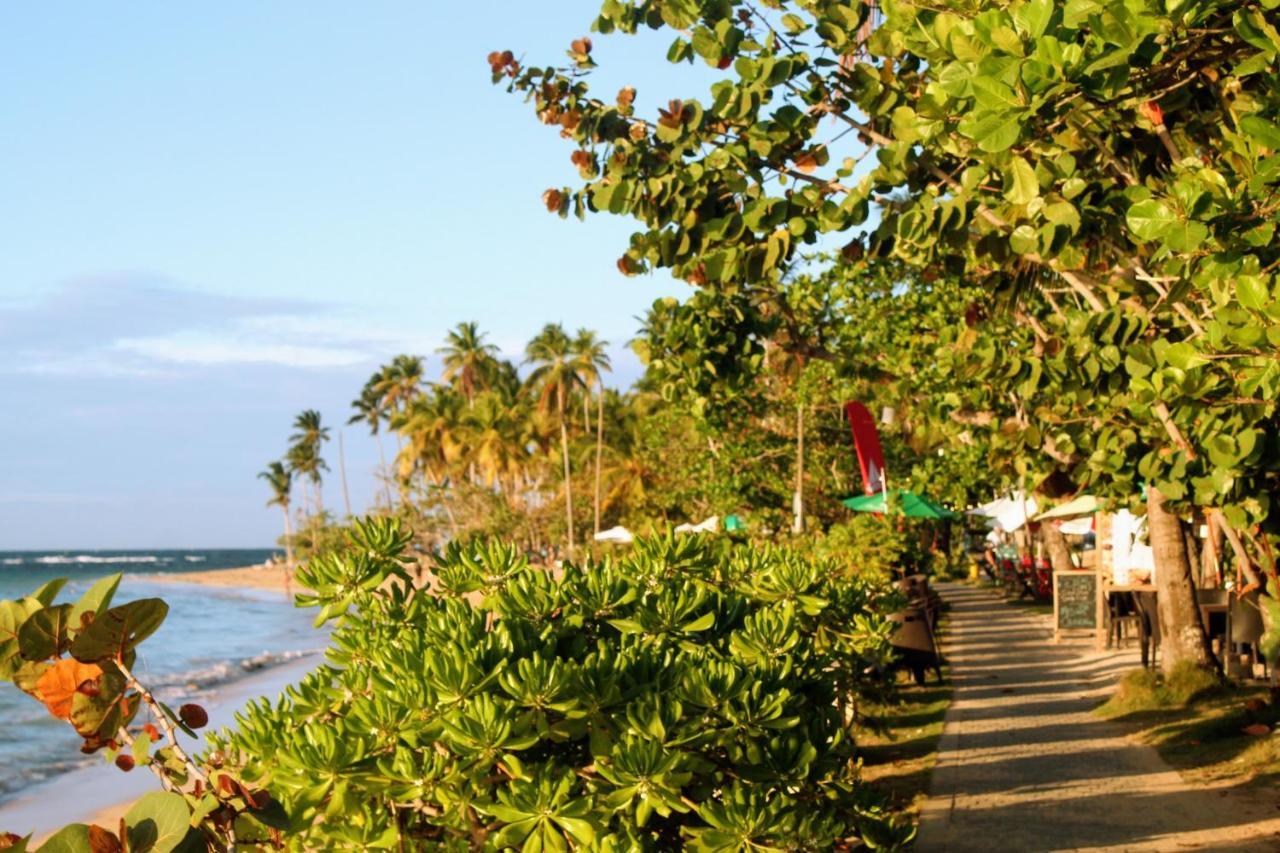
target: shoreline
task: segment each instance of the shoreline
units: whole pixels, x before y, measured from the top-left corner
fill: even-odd
[[[12,799],[0,804],[0,832],[33,833],[33,841],[39,841],[69,823],[94,823],[113,829],[137,797],[154,790],[160,790],[159,780],[143,766],[125,773],[103,761],[43,780]],[[261,697],[275,698],[288,686],[298,681],[323,661],[323,653],[312,653],[272,668],[253,673],[228,685],[224,691],[205,703],[210,719],[206,732],[234,726],[236,713],[251,701]],[[197,743],[183,736],[183,747],[196,752],[204,748],[203,738]]]
[[[99,759],[93,764],[41,780],[0,805],[0,832],[33,833],[33,841],[39,843],[63,826],[72,823],[92,823],[113,829],[139,796],[159,788],[159,781],[143,766],[125,773]],[[324,660],[323,652],[314,652],[253,672],[223,685],[203,703],[210,714],[207,732],[235,726],[235,714],[255,698],[278,696],[288,686],[297,682]],[[306,590],[295,583],[288,583],[282,566],[250,566],[174,573],[141,573],[131,576],[143,582],[172,583],[278,593],[290,600],[292,593]],[[204,748],[205,743],[183,736],[183,746],[194,753]]]
[[[288,596],[295,592],[308,590],[286,575],[283,566],[258,565],[231,568],[162,573],[139,573],[133,576],[139,580],[162,583],[180,583],[203,586],[276,591]]]

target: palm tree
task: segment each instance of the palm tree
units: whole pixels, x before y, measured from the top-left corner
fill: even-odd
[[[290,516],[290,505],[292,481],[292,472],[282,461],[272,461],[266,469],[258,474],[259,478],[266,480],[272,491],[272,498],[267,502],[268,506],[277,505],[282,508],[284,517],[284,542],[286,553],[286,572],[290,571],[293,565],[292,534]]]
[[[457,464],[463,448],[462,423],[463,400],[452,388],[439,386],[411,401],[400,414],[392,419],[391,425],[406,441],[397,458],[399,473],[402,478],[411,478],[415,470],[420,470],[433,486],[440,487]],[[457,529],[457,521],[448,500],[442,500],[443,505],[452,525]]]
[[[315,410],[305,410],[296,417],[294,423],[295,433],[289,437],[292,444],[287,453],[287,460],[293,473],[307,477],[313,485],[316,515],[323,514],[323,508],[321,486],[322,482],[321,471],[329,470],[321,455],[321,445],[329,439],[329,428],[323,426],[320,413]]]
[[[446,344],[436,351],[444,355],[444,369],[442,378],[462,393],[470,408],[478,392],[489,384],[496,367],[497,346],[485,342],[486,335],[478,330],[478,325],[473,322],[463,322],[447,334]]]
[[[527,362],[537,365],[528,378],[529,386],[537,393],[539,409],[545,411],[554,399],[560,427],[567,524],[568,552],[571,557],[574,549],[574,532],[567,422],[565,408],[566,399],[573,388],[581,384],[577,361],[573,355],[571,342],[560,324],[548,324],[526,347]]]
[[[595,331],[579,329],[573,343],[573,349],[577,362],[577,367],[584,384],[584,421],[589,422],[588,406],[591,387],[595,388],[597,399],[597,417],[594,494],[594,533],[600,533],[601,505],[601,458],[603,450],[604,391],[602,381],[602,372],[611,370],[611,362],[606,350],[608,342],[599,339]]]
[[[484,392],[477,397],[466,414],[465,423],[468,429],[469,461],[473,463],[488,483],[497,486],[506,495],[508,502],[514,504],[517,498],[519,478],[527,451],[523,438],[524,425],[520,413],[500,393]]]
[[[352,401],[351,405],[355,413],[347,420],[348,425],[363,422],[368,425],[377,445],[379,453],[380,467],[383,473],[383,485],[388,505],[392,504],[392,498],[385,474],[387,468],[380,430],[382,422],[389,417],[383,402],[379,387],[385,376],[385,368],[375,373],[366,383],[362,389],[360,397]]]
[[[383,406],[389,411],[399,411],[412,400],[421,394],[424,378],[423,362],[421,357],[401,354],[395,357],[390,364],[383,368],[381,380],[377,387],[380,392]]]

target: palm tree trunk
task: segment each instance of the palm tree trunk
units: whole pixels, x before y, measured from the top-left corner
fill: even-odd
[[[339,429],[338,436],[339,462],[340,475],[345,514],[347,518],[351,518],[351,512],[345,467],[345,461],[343,437],[343,433]]]
[[[1180,519],[1166,508],[1166,498],[1153,486],[1148,486],[1148,535],[1154,559],[1159,617],[1161,624],[1162,669],[1166,672],[1185,660],[1202,667],[1216,666],[1216,662],[1200,614]]]
[[[603,387],[601,386],[598,391],[597,410],[597,434],[595,467],[594,500],[594,533],[599,533],[601,528],[601,480],[602,458],[603,414],[604,402]]]
[[[387,464],[385,458],[384,448],[380,434],[375,433],[375,437],[379,453],[380,466],[379,471],[379,478],[382,482],[383,490],[388,504],[388,508],[392,508],[393,500],[387,479]]]
[[[803,482],[804,468],[804,409],[803,404],[797,404],[797,449],[793,503],[794,518],[793,523],[793,532],[797,534],[803,533],[805,521],[804,516]]]
[[[565,410],[564,387],[562,383],[557,386],[557,401],[560,418],[561,436],[567,521],[568,556],[572,557],[574,549],[574,534],[573,511],[571,488],[571,474],[568,445],[568,434]]]
[[[284,515],[286,560],[284,570],[284,590],[287,598],[291,593],[291,583],[294,563],[291,525],[290,521],[289,506],[286,501],[282,506]]]

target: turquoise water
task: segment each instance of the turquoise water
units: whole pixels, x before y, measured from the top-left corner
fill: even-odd
[[[144,580],[143,574],[170,574],[260,564],[273,553],[268,550],[141,551],[0,552],[0,600],[21,597],[52,578],[65,577],[69,580],[58,601],[73,600],[98,577],[117,572],[126,573],[114,600],[118,603],[142,597],[161,597],[171,606],[165,624],[140,646],[136,673],[162,700],[215,702],[219,690],[250,673],[325,647],[327,635],[310,627],[315,611],[297,609],[278,592],[218,588]],[[44,707],[9,683],[0,683],[0,803],[33,783],[101,758],[82,756],[78,750],[79,739],[66,723],[52,718]]]

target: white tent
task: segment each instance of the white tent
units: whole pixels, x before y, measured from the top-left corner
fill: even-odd
[[[1099,500],[1093,495],[1080,495],[1070,501],[1045,512],[1035,517],[1036,521],[1059,518],[1077,518],[1081,516],[1088,516],[1094,514],[1099,509]]]
[[[1083,516],[1062,522],[1059,528],[1062,533],[1066,535],[1085,535],[1093,531],[1093,520],[1091,516]]]
[[[682,533],[691,533],[714,532],[719,530],[720,519],[718,515],[714,515],[695,525],[687,523],[682,524],[675,527],[675,532]]]
[[[594,540],[598,542],[627,543],[631,543],[634,538],[633,534],[623,526],[619,525],[599,532],[594,535]]]
[[[1038,506],[1034,497],[1028,497],[1020,492],[1016,492],[1007,497],[1001,498],[967,511],[968,515],[982,516],[990,519],[988,526],[997,527],[1009,532],[1017,530],[1036,515]]]

